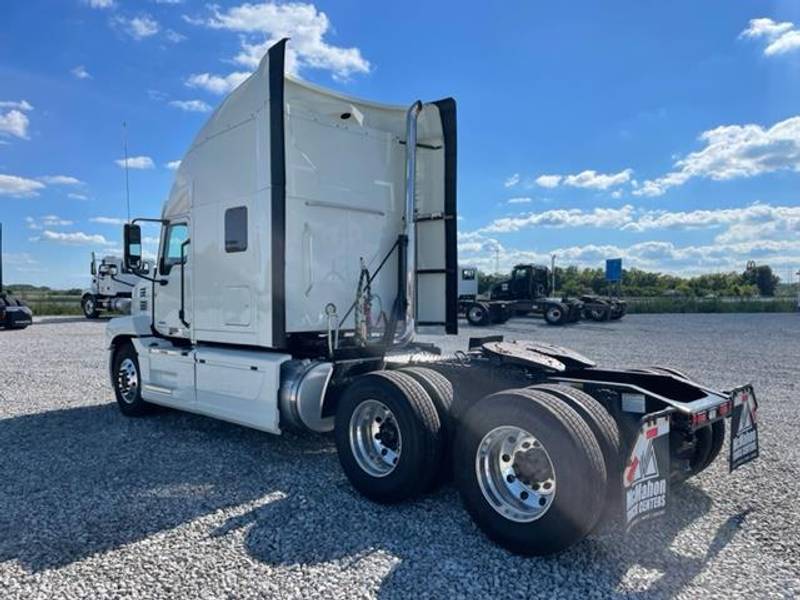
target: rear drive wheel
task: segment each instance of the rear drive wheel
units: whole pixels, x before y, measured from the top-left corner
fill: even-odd
[[[130,342],[126,342],[115,351],[112,368],[113,385],[118,406],[124,415],[137,417],[145,415],[153,409],[152,405],[143,400],[141,396],[141,379],[138,358],[134,347]]]
[[[552,304],[547,307],[544,317],[547,323],[551,325],[561,325],[565,321],[567,313],[566,308],[560,304]]]
[[[454,398],[454,393],[452,384],[444,375],[432,369],[423,367],[404,367],[399,371],[409,375],[422,386],[435,405],[441,426],[441,435],[443,453],[440,472],[431,484],[433,488],[452,478],[452,463],[449,450],[453,434],[452,406]]]
[[[607,477],[607,486],[603,514],[597,524],[599,526],[609,522],[618,516],[618,511],[621,507],[622,479],[623,466],[621,436],[617,423],[603,405],[591,395],[581,390],[564,385],[552,384],[540,384],[527,388],[548,393],[567,403],[583,420],[589,427],[597,440],[603,456]]]
[[[408,499],[430,488],[439,470],[442,452],[441,424],[434,404],[422,385],[408,374],[396,371],[381,371],[360,376],[346,388],[338,404],[335,422],[335,439],[341,466],[354,488],[367,497],[377,502],[390,503]]]
[[[489,316],[489,312],[485,306],[481,304],[471,304],[467,310],[466,316],[469,323],[474,326],[485,326],[489,324],[490,317]]]
[[[97,306],[97,302],[95,297],[91,295],[87,295],[82,298],[81,303],[84,314],[88,319],[93,319],[97,318],[98,314]]]
[[[468,410],[460,424],[454,445],[455,480],[464,504],[474,520],[486,535],[512,552],[531,555],[546,555],[563,550],[586,536],[598,520],[605,496],[606,476],[603,454],[590,428],[572,408],[548,394],[529,389],[504,391],[483,398]]]

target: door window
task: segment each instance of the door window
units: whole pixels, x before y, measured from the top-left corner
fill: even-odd
[[[162,274],[165,275],[169,273],[173,266],[181,264],[181,247],[188,237],[188,229],[187,224],[172,224],[168,227],[165,238],[164,253],[162,260]]]

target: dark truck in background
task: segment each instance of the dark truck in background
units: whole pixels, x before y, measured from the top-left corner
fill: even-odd
[[[584,295],[578,298],[560,297],[549,297],[547,293],[550,285],[552,273],[547,266],[533,264],[519,264],[513,268],[510,279],[498,282],[490,288],[488,297],[477,296],[470,300],[461,300],[462,311],[471,325],[483,326],[505,322],[510,316],[526,316],[531,315],[541,317],[550,325],[560,325],[577,322],[582,318],[597,321],[615,320],[622,318],[626,312],[626,303],[618,298],[593,295]]]

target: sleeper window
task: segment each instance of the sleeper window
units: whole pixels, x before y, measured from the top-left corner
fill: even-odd
[[[247,230],[247,207],[238,207],[225,210],[225,251],[228,253],[242,252],[246,250],[248,245]]]

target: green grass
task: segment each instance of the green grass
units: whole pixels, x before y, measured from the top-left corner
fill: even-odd
[[[763,299],[765,300],[742,299],[666,298],[650,298],[628,299],[628,313],[635,314],[660,313],[762,313],[795,312],[797,308],[797,300],[793,298],[785,298]]]

